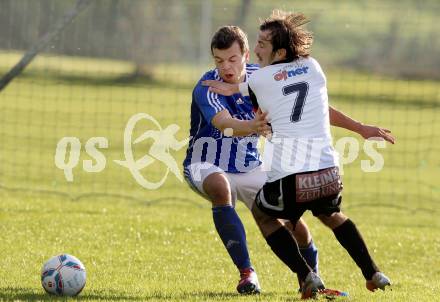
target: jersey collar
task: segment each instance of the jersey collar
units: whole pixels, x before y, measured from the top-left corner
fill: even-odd
[[[294,61],[292,60],[284,59],[286,60],[282,60],[276,61],[270,64],[271,65],[281,64],[286,63],[290,63]]]

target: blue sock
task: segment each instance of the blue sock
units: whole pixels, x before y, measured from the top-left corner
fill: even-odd
[[[319,260],[318,259],[318,251],[312,240],[308,247],[300,247],[300,252],[302,256],[306,261],[308,265],[312,268],[315,273],[319,274],[318,265]]]
[[[231,258],[238,269],[242,269],[251,267],[251,264],[247,247],[244,227],[240,219],[235,210],[232,206],[219,206],[212,208],[214,224],[219,235]]]

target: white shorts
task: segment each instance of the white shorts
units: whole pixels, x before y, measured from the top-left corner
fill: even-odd
[[[208,196],[203,189],[203,183],[206,178],[213,173],[221,173],[226,176],[229,182],[231,190],[231,200],[234,207],[237,199],[243,202],[250,209],[252,209],[257,192],[262,188],[266,181],[266,172],[262,170],[262,165],[248,172],[238,173],[228,173],[216,166],[205,162],[206,163],[194,163],[184,168],[184,175],[185,179],[193,190],[205,199],[209,200]]]

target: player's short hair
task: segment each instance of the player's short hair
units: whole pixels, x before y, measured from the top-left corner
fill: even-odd
[[[222,50],[227,49],[232,46],[233,42],[238,42],[240,47],[242,55],[249,50],[249,46],[247,37],[245,33],[237,26],[233,26],[229,25],[225,26],[219,28],[214,35],[211,41],[211,53],[213,54],[213,49],[218,49]]]
[[[286,59],[292,61],[302,57],[308,57],[310,54],[310,49],[313,42],[313,36],[311,32],[303,28],[303,25],[309,22],[309,19],[301,13],[296,13],[286,12],[279,10],[274,10],[269,18],[262,20],[260,27],[261,31],[269,30],[271,33],[271,42],[273,49],[273,53],[280,49],[286,49]]]

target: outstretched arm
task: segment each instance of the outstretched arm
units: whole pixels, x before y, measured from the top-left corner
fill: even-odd
[[[330,122],[331,125],[343,128],[355,132],[359,134],[365,139],[374,138],[384,139],[394,145],[395,139],[391,134],[391,131],[387,129],[378,127],[373,125],[366,125],[360,122],[353,119],[341,112],[330,106],[329,108]]]

